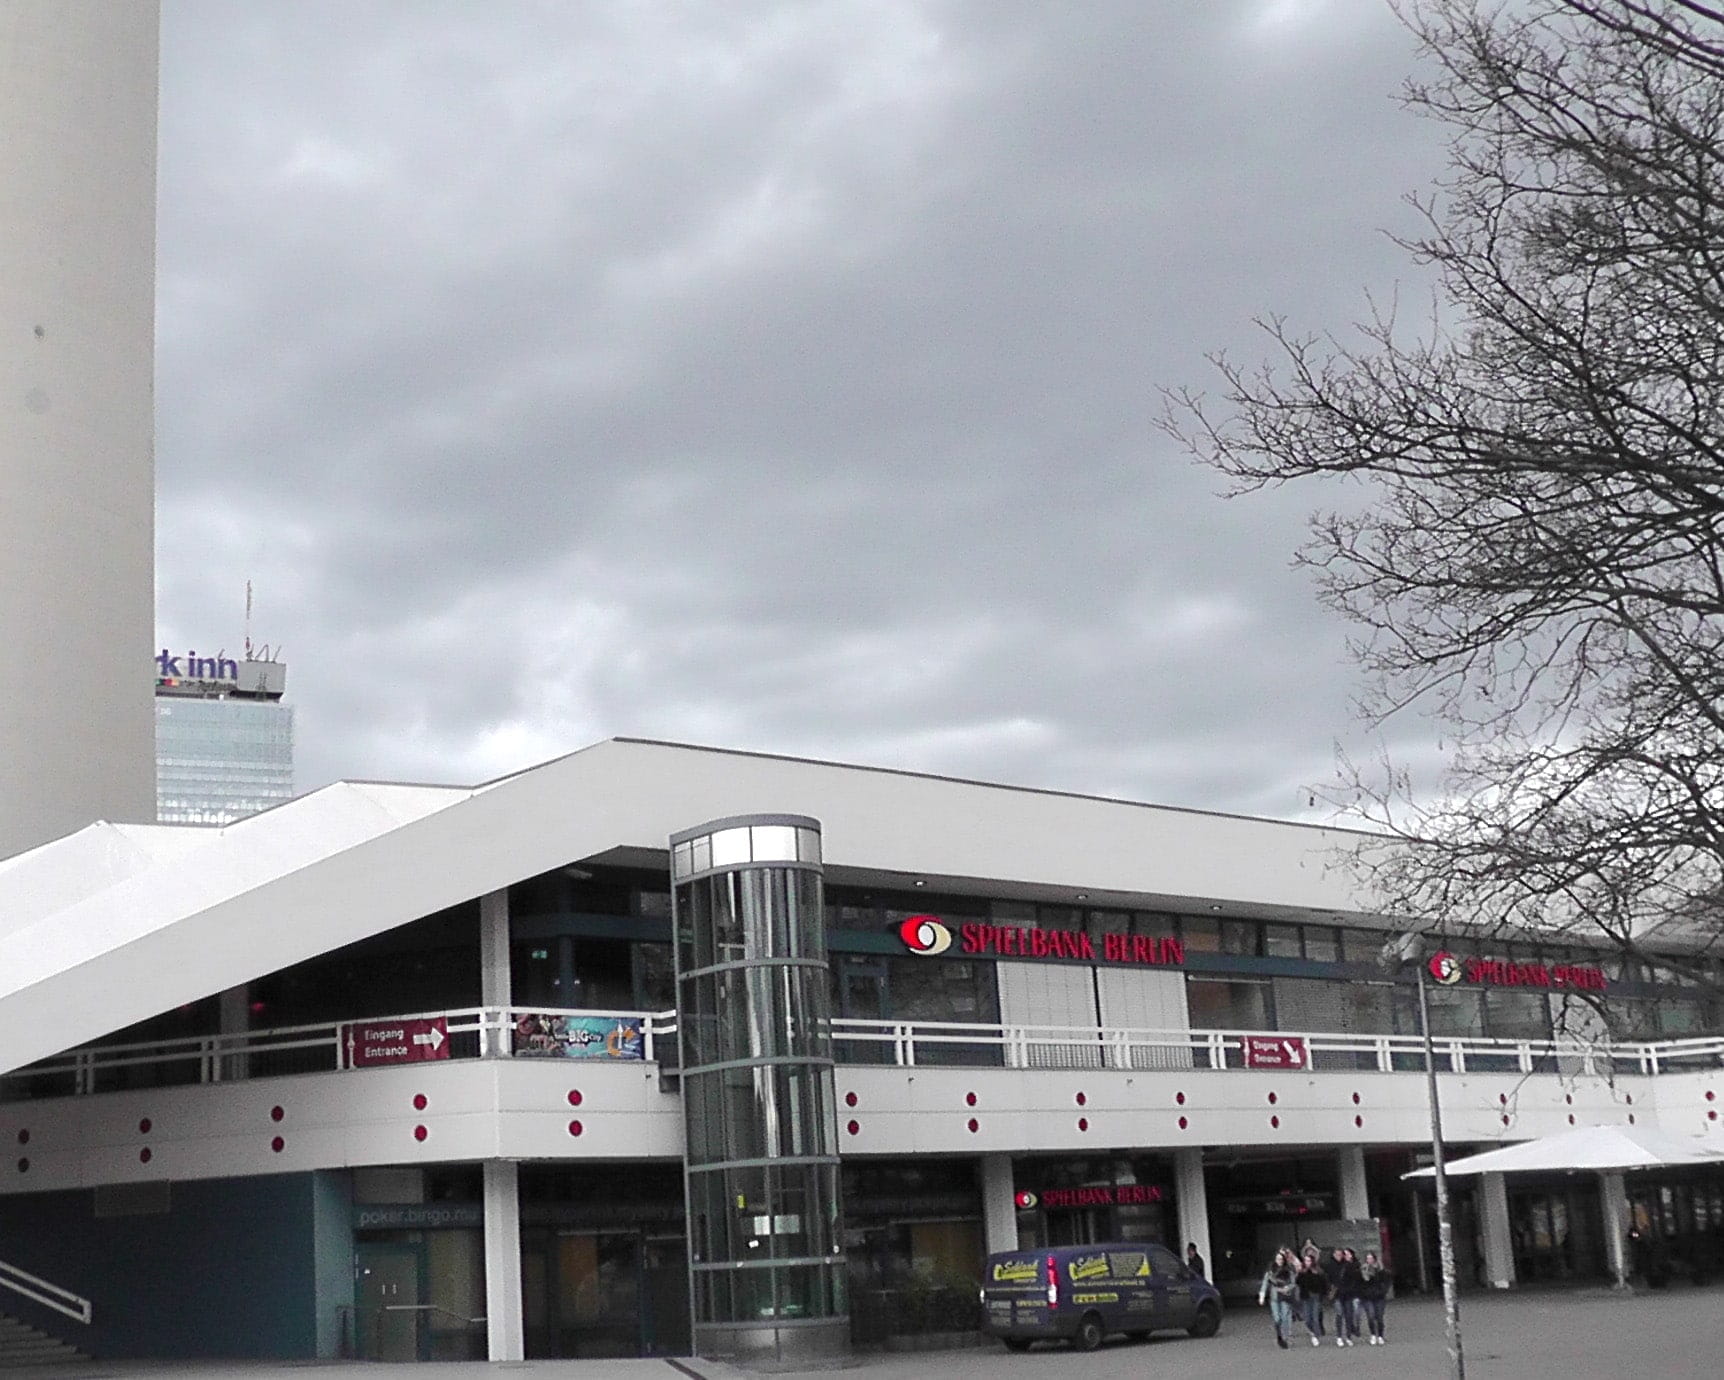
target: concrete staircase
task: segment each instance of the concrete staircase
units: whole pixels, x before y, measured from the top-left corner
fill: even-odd
[[[0,1314],[0,1371],[78,1363],[91,1358],[69,1343],[56,1339],[17,1319]]]

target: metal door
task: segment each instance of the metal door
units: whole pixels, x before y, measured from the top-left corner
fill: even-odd
[[[420,1359],[420,1290],[421,1268],[420,1249],[414,1245],[394,1243],[360,1243],[357,1248],[358,1272],[357,1307],[360,1358],[381,1361],[415,1361]]]

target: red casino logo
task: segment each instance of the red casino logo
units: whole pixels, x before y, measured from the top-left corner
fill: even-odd
[[[1463,964],[1454,955],[1446,951],[1439,951],[1429,959],[1428,969],[1433,979],[1439,984],[1447,986],[1457,984],[1463,977]]]
[[[1036,1193],[1025,1191],[1020,1191],[1015,1194],[1015,1206],[1020,1210],[1026,1210],[1035,1208],[1039,1202]]]
[[[911,915],[899,925],[898,932],[901,940],[910,951],[919,955],[935,955],[943,953],[951,947],[953,940],[951,931],[930,914]]]

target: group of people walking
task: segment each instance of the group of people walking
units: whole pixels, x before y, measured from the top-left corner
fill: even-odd
[[[1278,1347],[1289,1348],[1296,1316],[1301,1320],[1313,1346],[1320,1345],[1325,1335],[1326,1314],[1332,1318],[1337,1346],[1353,1346],[1367,1328],[1371,1345],[1386,1345],[1384,1326],[1389,1279],[1376,1253],[1367,1251],[1362,1263],[1351,1249],[1335,1248],[1328,1260],[1322,1259],[1320,1250],[1308,1241],[1301,1255],[1286,1247],[1279,1250],[1262,1278],[1257,1301],[1269,1307]]]

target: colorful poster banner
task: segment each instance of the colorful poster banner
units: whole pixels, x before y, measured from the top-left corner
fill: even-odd
[[[643,1021],[638,1018],[519,1014],[516,1019],[513,1041],[514,1054],[522,1056],[599,1060],[645,1060]]]

